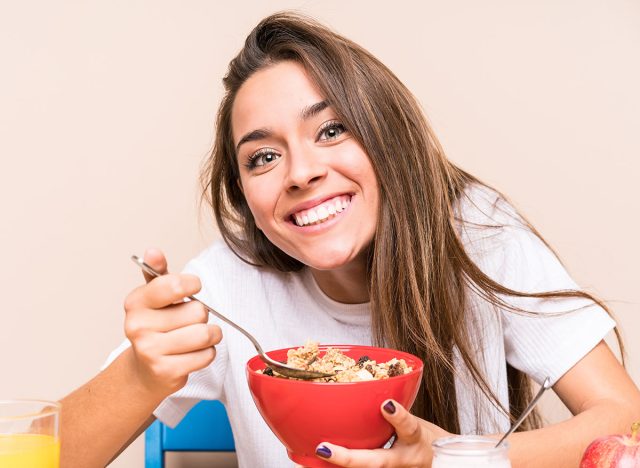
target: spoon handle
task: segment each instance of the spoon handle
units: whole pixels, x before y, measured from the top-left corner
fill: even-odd
[[[551,387],[550,377],[546,377],[540,389],[536,395],[526,408],[521,415],[513,424],[510,428],[498,442],[495,447],[499,447],[507,437],[517,429],[524,420],[531,412],[543,394],[547,389]]]

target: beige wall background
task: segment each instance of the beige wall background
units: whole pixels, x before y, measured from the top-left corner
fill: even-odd
[[[60,398],[95,375],[109,352],[122,341],[123,298],[142,278],[128,257],[153,245],[165,250],[174,269],[178,269],[216,236],[207,210],[198,215],[196,182],[199,166],[212,145],[213,125],[226,66],[258,19],[278,9],[295,8],[311,14],[372,51],[412,89],[425,109],[451,159],[506,192],[554,246],[579,283],[609,301],[626,337],[629,371],[640,382],[638,239],[640,66],[640,3],[631,0],[521,1],[376,2],[331,0],[298,2],[216,1],[36,1],[0,2],[0,196],[2,227],[0,231],[0,315],[0,398],[23,397]],[[142,444],[140,439],[111,466],[142,467]],[[551,421],[564,416],[559,404],[550,402],[546,408]]]

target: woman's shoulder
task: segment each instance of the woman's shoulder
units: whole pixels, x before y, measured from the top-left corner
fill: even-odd
[[[476,185],[468,188],[460,201],[458,226],[460,238],[468,255],[481,270],[490,277],[508,288],[523,291],[544,291],[577,288],[556,254],[504,196],[497,191],[485,186]]]
[[[499,192],[489,187],[478,184],[471,184],[460,197],[456,214],[456,228],[467,253],[474,262],[490,276],[497,279],[523,262],[542,257],[551,259],[554,255],[510,202]]]

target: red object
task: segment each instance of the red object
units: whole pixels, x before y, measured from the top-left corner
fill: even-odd
[[[640,439],[637,434],[640,427],[640,423],[637,422],[632,425],[632,433],[627,435],[612,435],[599,438],[593,441],[587,448],[581,461],[580,468],[640,468]]]
[[[306,467],[336,467],[314,455],[316,446],[324,441],[355,449],[381,448],[390,438],[394,432],[393,428],[381,415],[380,406],[387,399],[394,399],[408,409],[413,404],[420,384],[423,368],[423,362],[415,356],[392,349],[350,345],[324,345],[319,347],[321,352],[330,347],[338,349],[346,355],[356,360],[365,355],[378,362],[386,362],[394,358],[403,359],[413,369],[410,373],[381,380],[344,383],[324,383],[278,378],[255,372],[266,367],[257,355],[248,361],[246,371],[250,390],[259,411],[273,432],[286,447],[290,459]],[[288,349],[297,349],[289,348],[266,353],[272,358],[281,361],[286,361]]]

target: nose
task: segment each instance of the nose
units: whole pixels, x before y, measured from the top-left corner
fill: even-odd
[[[290,147],[289,156],[287,159],[288,164],[286,185],[289,191],[303,190],[318,183],[327,175],[327,167],[320,154],[312,149],[300,146],[295,148]]]

